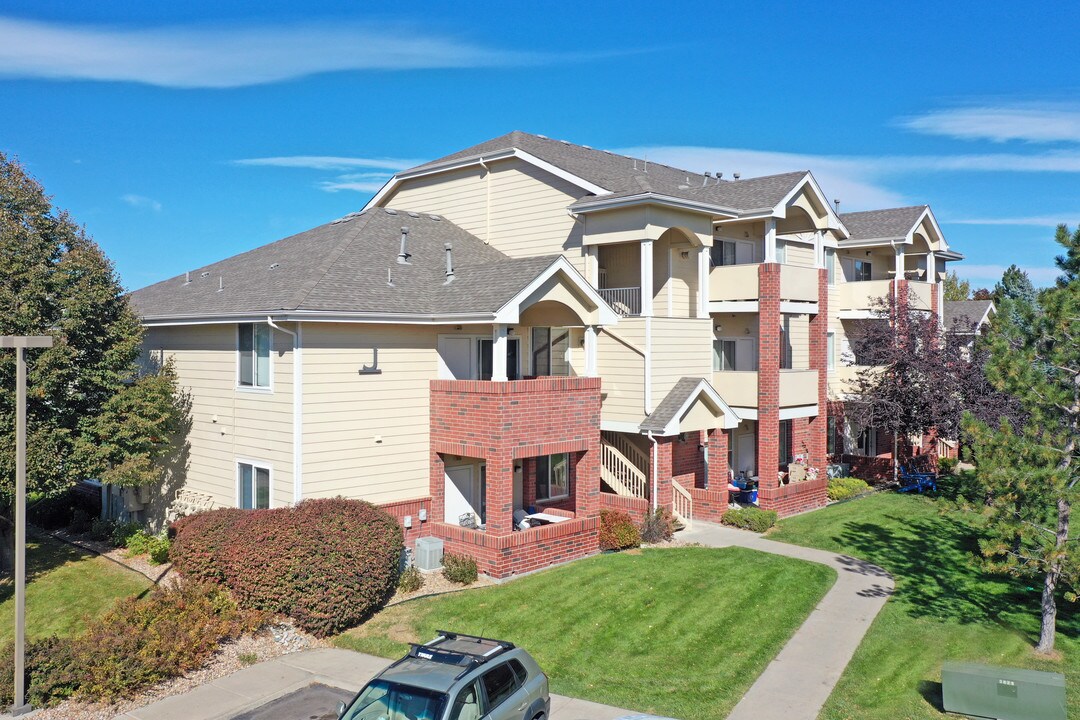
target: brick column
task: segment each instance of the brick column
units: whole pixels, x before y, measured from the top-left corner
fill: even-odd
[[[724,430],[715,429],[708,432],[708,450],[709,454],[708,477],[708,488],[713,491],[723,491],[726,495],[728,482],[728,433]]]
[[[681,481],[685,487],[704,487],[705,477],[704,453],[702,448],[703,438],[703,433],[698,431],[684,433],[685,440],[675,440],[672,446],[672,478],[684,477]],[[685,476],[692,475],[692,479],[685,478]]]
[[[673,501],[673,492],[671,484],[673,464],[673,442],[677,442],[677,438],[669,437],[656,438],[657,443],[656,448],[656,499],[657,507],[671,509]]]
[[[818,469],[820,475],[824,476],[827,461],[828,393],[828,326],[829,310],[828,305],[829,295],[827,271],[822,268],[819,272],[818,286],[818,314],[810,318],[810,368],[818,370],[818,382],[817,393],[818,415],[810,419],[808,431],[809,465]]]
[[[523,466],[522,475],[523,488],[522,497],[524,507],[536,506],[536,486],[537,460],[534,458],[524,458],[522,461]]]
[[[509,535],[513,531],[513,468],[514,462],[508,449],[500,449],[486,458],[486,481],[487,485],[486,496],[486,524],[488,534],[492,536]]]
[[[766,508],[771,497],[769,491],[778,488],[779,444],[779,380],[781,349],[780,344],[780,281],[781,265],[776,263],[764,263],[759,266],[759,359],[758,382],[757,459],[761,503]]]
[[[584,452],[573,453],[570,458],[572,471],[571,480],[573,487],[576,517],[581,518],[598,516],[600,507],[600,453],[599,432],[595,442],[590,442],[590,449]]]
[[[445,464],[442,455],[434,450],[429,450],[429,492],[432,498],[431,507],[431,516],[428,521],[443,522],[445,518]]]

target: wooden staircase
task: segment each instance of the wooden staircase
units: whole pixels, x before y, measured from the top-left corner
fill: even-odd
[[[647,498],[649,491],[648,473],[649,461],[648,455],[631,443],[617,435],[605,433],[601,441],[601,479],[615,494],[626,497]]]

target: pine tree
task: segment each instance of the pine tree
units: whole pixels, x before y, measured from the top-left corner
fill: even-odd
[[[1057,227],[1055,241],[1065,249],[1065,253],[1056,257],[1055,262],[1057,266],[1064,273],[1056,280],[1059,286],[1067,285],[1080,277],[1080,226],[1071,234],[1067,225],[1062,224]]]
[[[998,314],[986,339],[988,343],[987,377],[995,386],[1017,398],[1030,419],[1022,426],[1005,421],[995,425],[967,417],[964,430],[971,443],[978,477],[986,496],[987,534],[980,546],[992,570],[1042,579],[1041,628],[1037,652],[1052,652],[1056,633],[1057,597],[1064,589],[1066,599],[1075,599],[1075,587],[1080,574],[1080,565],[1069,541],[1072,504],[1076,503],[1080,471],[1077,442],[1080,437],[1080,344],[1076,340],[1080,331],[1080,277],[1069,274],[1068,264],[1076,260],[1077,236],[1071,236],[1060,227],[1057,238],[1068,251],[1059,264],[1065,272],[1056,287],[1041,293],[1038,306],[1018,300],[1006,300],[1007,312]]]
[[[1013,263],[1004,272],[1001,280],[995,286],[993,293],[994,301],[999,303],[1010,300],[1018,300],[1033,305],[1037,303],[1038,294],[1027,273]]]
[[[82,478],[99,476],[108,466],[89,437],[103,411],[117,394],[137,378],[142,330],[109,260],[68,214],[53,207],[40,184],[27,175],[19,163],[0,153],[0,334],[48,334],[54,337],[54,347],[28,353],[28,491],[48,496],[60,494]],[[14,488],[14,352],[0,352],[0,506],[8,507]]]

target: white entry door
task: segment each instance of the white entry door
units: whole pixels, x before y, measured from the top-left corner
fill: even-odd
[[[471,337],[451,336],[439,336],[439,379],[473,379],[477,377],[475,370],[475,354],[473,350],[475,339]]]
[[[756,443],[754,434],[744,434],[738,436],[736,459],[736,473],[740,472],[744,472],[747,477],[754,475],[755,462],[756,458]]]
[[[448,467],[445,471],[445,513],[444,522],[454,525],[458,525],[460,516],[466,513],[479,514],[475,502],[475,494],[473,466]]]

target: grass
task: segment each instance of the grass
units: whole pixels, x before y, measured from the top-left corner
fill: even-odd
[[[946,503],[929,498],[888,493],[879,494],[782,521],[769,538],[834,551],[875,562],[895,576],[896,591],[872,626],[819,717],[824,720],[857,719],[866,720],[942,719],[940,669],[946,659],[1064,672],[1067,678],[1069,715],[1080,716],[1080,618],[1066,602],[1059,601],[1057,646],[1061,660],[1038,659],[1032,651],[1039,629],[1039,590],[1030,582],[981,572],[977,565],[978,518],[948,510]]]
[[[510,640],[529,650],[550,677],[552,692],[652,713],[690,720],[725,716],[835,581],[835,571],[823,566],[742,549],[677,548],[602,555],[494,587],[413,601],[386,609],[361,626],[335,638],[338,646],[388,657],[402,656],[409,641],[429,641],[442,628]]]
[[[84,629],[87,619],[98,616],[111,607],[117,599],[145,591],[152,584],[145,577],[103,558],[89,554],[51,538],[40,536],[27,539],[26,633],[29,640],[55,635],[66,636],[76,634]],[[0,647],[14,639],[14,584],[12,576],[4,576],[0,581]]]

